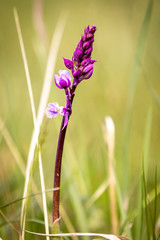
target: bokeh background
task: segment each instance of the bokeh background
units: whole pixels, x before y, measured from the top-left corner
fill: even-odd
[[[97,60],[92,78],[81,83],[77,89],[73,107],[73,112],[67,132],[62,171],[62,188],[61,197],[62,203],[76,231],[111,232],[109,204],[107,189],[102,195],[89,209],[85,209],[85,203],[104,180],[107,176],[107,152],[103,137],[102,124],[106,115],[111,116],[115,124],[116,133],[115,142],[115,167],[118,181],[125,201],[130,195],[130,209],[135,209],[142,168],[142,160],[147,151],[146,177],[147,191],[153,190],[155,182],[155,169],[160,170],[160,111],[159,102],[160,90],[159,85],[160,67],[160,59],[159,55],[160,49],[160,2],[156,0],[154,2],[143,45],[143,49],[138,67],[138,72],[135,82],[135,91],[133,97],[133,103],[128,112],[127,107],[132,88],[130,84],[132,80],[139,38],[149,1],[145,0],[99,0],[63,1],[45,0],[30,0],[26,1],[14,0],[0,0],[0,116],[1,120],[0,147],[0,206],[23,196],[24,178],[4,137],[3,133],[4,127],[8,132],[26,165],[33,128],[32,115],[23,62],[21,54],[13,12],[13,8],[16,7],[19,17],[27,58],[31,79],[36,109],[38,108],[45,71],[47,58],[52,36],[59,18],[65,18],[66,23],[56,62],[55,74],[64,67],[62,57],[71,58],[82,33],[87,25],[97,25],[94,47],[93,58]],[[43,140],[42,155],[46,189],[52,188],[57,140],[61,121],[60,117],[48,121],[45,116],[42,127],[42,136]],[[14,225],[19,229],[19,222],[21,206],[21,201],[4,209],[4,212],[8,219],[12,220]],[[43,220],[43,215],[34,198],[31,198],[27,213],[28,218]],[[16,239],[17,235],[0,215],[0,235],[5,239]],[[63,91],[56,88],[53,80],[49,102],[58,101],[62,106],[65,102]],[[37,161],[35,156],[33,178],[40,192],[39,170]],[[86,218],[81,225],[76,208],[77,201],[79,201]],[[42,232],[44,227],[34,222],[28,226],[30,230]],[[48,212],[51,213],[52,204],[48,196]],[[126,124],[127,113],[131,119],[129,129]],[[62,224],[62,229],[67,231],[66,226]],[[74,200],[73,191],[78,199]],[[132,231],[134,237],[134,223]],[[126,138],[126,130],[129,133]]]

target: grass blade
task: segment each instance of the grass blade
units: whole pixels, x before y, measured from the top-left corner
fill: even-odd
[[[44,84],[43,84],[41,96],[38,111],[37,120],[38,126],[40,126],[42,122],[44,115],[49,96],[54,71],[57,57],[58,51],[60,44],[66,21],[67,15],[63,13],[59,18],[56,28],[53,35],[51,44],[48,57],[45,75],[44,80]]]
[[[141,175],[141,183],[139,188],[138,201],[138,214],[136,214],[137,219],[136,220],[136,238],[137,240],[141,240],[142,239],[142,235],[143,221],[143,178]]]
[[[155,230],[156,228],[156,220],[157,206],[157,168],[156,166],[155,173],[155,198],[154,207],[154,211],[153,226],[153,240],[156,240]]]
[[[144,144],[144,169],[146,176],[147,179],[148,162],[149,156],[150,141],[151,137],[151,133],[152,117],[152,109],[153,108],[149,107],[146,121],[146,127],[145,131]]]
[[[30,194],[25,197],[20,198],[16,199],[11,202],[8,203],[1,206],[0,205],[0,209],[6,208],[7,207],[18,202],[23,200],[29,198],[39,195],[43,194],[43,192],[41,191],[39,192],[35,192],[37,193]],[[58,188],[52,188],[54,189],[49,189],[44,191],[44,193],[47,193],[52,192],[60,189]]]
[[[32,89],[30,76],[28,67],[27,60],[24,47],[22,35],[19,20],[18,15],[16,9],[14,9],[14,16],[19,39],[22,56],[25,70],[28,88],[31,105],[33,120],[35,129],[37,128],[36,113],[35,106],[34,102]],[[46,198],[45,193],[42,193],[43,201],[43,205],[45,222],[45,226],[46,234],[50,234],[49,233],[48,216],[47,213]],[[22,237],[23,239],[24,237],[24,231],[23,231],[25,228],[26,202],[26,198],[22,203],[21,219]],[[42,164],[41,159],[41,153],[39,148],[39,161],[40,175],[42,191],[46,190],[45,189],[44,181]],[[32,167],[31,167],[26,174],[26,179],[24,188],[24,192],[23,197],[24,195],[25,197],[29,190],[28,186],[29,184],[31,173],[31,171]],[[38,139],[37,141],[37,146],[39,146]],[[49,240],[49,237],[46,237],[47,240]]]
[[[116,184],[115,177],[115,170],[114,165],[115,161],[114,157],[115,139],[115,127],[112,118],[107,116],[104,121],[103,130],[104,138],[108,152],[108,164],[107,169],[108,167],[109,189],[110,208],[111,213],[111,217],[112,229],[113,233],[117,235],[118,231],[118,224],[117,207],[116,202],[117,198],[115,184]]]
[[[147,86],[153,98],[158,106],[159,108],[160,106],[160,98],[152,86],[150,81],[147,76],[141,63],[142,74],[143,73]]]
[[[151,17],[153,6],[153,0],[149,0],[148,6],[147,7],[142,25],[139,36],[137,48],[134,62],[132,70],[129,84],[129,88],[127,102],[126,112],[125,125],[124,137],[123,156],[123,168],[121,169],[126,169],[125,174],[123,174],[123,185],[125,193],[128,187],[128,178],[130,174],[129,175],[128,162],[128,157],[129,143],[130,133],[131,117],[132,109],[134,98],[136,88],[136,84],[138,76],[139,67],[139,63],[142,57],[144,50],[145,45],[145,41],[147,37],[148,30],[150,21],[151,21]]]
[[[100,237],[110,240],[120,240],[120,238],[115,236],[116,235],[108,234],[88,233],[63,233],[59,234],[50,234],[49,236],[55,237],[59,237],[74,236],[85,236],[90,237],[88,236],[93,237]],[[31,234],[37,235],[40,236],[46,236],[46,234],[36,233],[35,232],[25,231]]]
[[[150,229],[149,220],[148,207],[148,203],[147,199],[148,199],[147,195],[146,184],[145,176],[144,167],[144,160],[143,163],[143,174],[142,172],[143,182],[144,193],[145,205],[145,213],[146,221],[147,235],[147,239],[149,240],[150,238]]]
[[[35,106],[34,102],[32,89],[30,76],[28,67],[27,60],[25,52],[24,44],[23,41],[22,34],[19,21],[17,10],[15,8],[13,9],[14,15],[16,26],[17,31],[20,45],[20,47],[22,55],[24,66],[26,76],[27,84],[29,92],[30,101],[31,103],[31,107],[33,119],[34,125],[36,125],[36,121]]]

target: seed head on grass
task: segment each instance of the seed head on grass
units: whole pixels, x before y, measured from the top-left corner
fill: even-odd
[[[54,187],[60,187],[61,164],[65,135],[69,119],[72,113],[72,105],[75,94],[76,88],[81,81],[88,79],[92,76],[94,67],[93,66],[96,61],[91,59],[91,55],[93,50],[94,34],[96,30],[96,26],[87,26],[73,54],[72,60],[63,58],[65,67],[69,69],[67,70],[59,70],[59,75],[54,75],[55,84],[58,88],[64,90],[65,94],[66,103],[65,107],[61,106],[61,108],[57,102],[49,103],[46,112],[47,118],[51,118],[55,117],[60,114],[63,117],[59,137],[55,165],[54,183]],[[58,222],[59,226],[59,218],[60,220],[59,211],[59,198],[60,192],[56,190],[53,194],[53,210],[52,214],[53,218],[53,223]],[[71,76],[72,74],[73,80],[71,84]],[[69,71],[67,71],[71,70],[71,75]]]

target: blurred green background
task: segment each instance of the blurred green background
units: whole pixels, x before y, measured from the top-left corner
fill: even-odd
[[[26,1],[14,0],[0,0],[0,116],[26,164],[33,128],[32,115],[24,68],[12,9],[16,7],[18,13],[31,77],[36,109],[38,108],[45,71],[48,52],[54,30],[59,18],[66,15],[66,23],[56,63],[55,74],[64,67],[62,57],[71,58],[80,37],[87,25],[97,25],[94,47],[93,58],[97,60],[92,78],[81,83],[77,89],[73,107],[73,113],[68,127],[64,152],[62,175],[62,186],[61,199],[73,225],[77,231],[97,231],[110,232],[110,221],[107,191],[96,201],[90,209],[84,211],[87,219],[85,227],[81,226],[77,217],[72,194],[69,188],[73,185],[78,198],[84,208],[85,202],[101,184],[107,176],[107,152],[103,137],[102,128],[103,119],[107,114],[113,118],[116,130],[115,165],[117,176],[123,197],[130,196],[130,209],[136,208],[137,194],[137,189],[139,182],[146,138],[146,133],[150,134],[147,148],[148,164],[146,164],[147,188],[149,193],[154,187],[156,165],[158,172],[160,167],[160,109],[147,82],[149,81],[159,97],[160,95],[159,81],[160,71],[160,59],[159,55],[160,49],[160,2],[155,0],[153,6],[143,47],[143,52],[140,59],[141,65],[138,69],[135,92],[132,105],[129,111],[131,120],[127,138],[125,136],[126,129],[127,106],[130,96],[130,83],[132,78],[139,37],[149,1],[143,0],[85,0],[78,1],[30,0]],[[1,123],[0,146],[0,206],[23,196],[24,178],[2,134],[3,128]],[[42,154],[46,189],[52,188],[57,140],[61,121],[60,117],[48,121],[45,116],[42,128],[43,139]],[[21,202],[3,209],[9,220],[19,220],[21,207]],[[64,92],[56,88],[53,81],[49,102],[59,101],[60,105],[65,105]],[[43,217],[33,197],[28,208],[28,217],[43,220]],[[14,231],[7,225],[3,225],[4,219],[0,217],[2,225],[0,229],[3,239],[17,239]],[[35,181],[40,189],[38,164],[35,159],[33,175]],[[30,230],[42,232],[42,228],[34,227]],[[51,202],[48,198],[48,210],[51,214]],[[14,222],[17,229],[19,224]],[[146,127],[151,128],[147,132]],[[132,231],[134,237],[134,225]],[[160,175],[157,180],[160,182]],[[52,196],[52,192],[47,194]]]

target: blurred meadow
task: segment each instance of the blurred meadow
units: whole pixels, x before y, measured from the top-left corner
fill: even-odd
[[[20,228],[21,209],[25,180],[25,174],[34,126],[29,94],[24,66],[14,15],[13,8],[17,9],[31,82],[35,107],[37,115],[47,67],[47,62],[53,35],[59,29],[59,36],[55,42],[56,46],[51,57],[55,54],[56,61],[50,67],[52,83],[51,84],[48,102],[58,102],[63,106],[65,102],[64,92],[55,87],[53,74],[57,74],[59,69],[64,69],[63,57],[71,59],[77,44],[87,25],[96,25],[93,59],[97,60],[94,66],[94,73],[91,79],[82,82],[77,88],[74,102],[72,115],[70,120],[65,141],[62,168],[61,195],[61,232],[82,232],[113,233],[113,225],[109,195],[108,174],[108,151],[104,139],[102,125],[106,116],[111,116],[115,125],[114,169],[116,178],[116,210],[118,222],[117,234],[126,236],[131,239],[159,239],[160,233],[160,174],[160,85],[159,81],[160,71],[160,2],[156,0],[112,0],[85,0],[78,1],[30,0],[26,1],[14,0],[0,0],[0,121],[0,237],[4,240],[18,239]],[[53,188],[54,165],[59,131],[61,122],[61,116],[54,119],[48,119],[44,115],[40,130],[39,141],[41,150],[45,189],[48,190]],[[34,232],[45,233],[45,227],[41,190],[41,181],[37,149],[36,148],[29,178],[30,181],[28,195],[39,193],[28,198],[26,210],[26,229]],[[51,214],[52,210],[52,190],[46,193],[48,220],[52,224]],[[44,237],[25,233],[25,239],[44,239]]]

